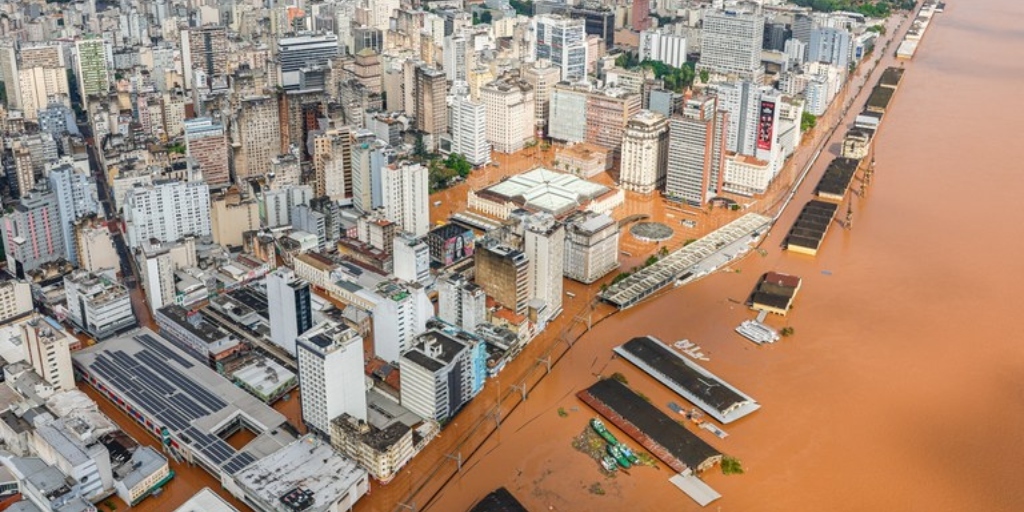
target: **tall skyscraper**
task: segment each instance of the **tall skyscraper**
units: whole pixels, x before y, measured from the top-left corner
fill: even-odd
[[[315,179],[315,192],[318,197],[327,196],[336,202],[352,196],[352,180],[351,176],[352,160],[352,142],[350,129],[346,126],[328,128],[325,132],[314,136],[313,143],[313,164]]]
[[[468,162],[475,166],[481,166],[490,162],[490,155],[491,147],[487,140],[486,106],[479,102],[473,102],[469,97],[462,96],[454,98],[452,106],[452,146],[451,151],[465,156]]]
[[[530,295],[530,260],[523,251],[502,243],[495,238],[485,237],[477,243],[474,253],[475,281],[480,286],[499,304],[519,314],[526,314]]]
[[[303,421],[311,428],[323,435],[328,435],[330,431],[330,422],[343,414],[348,414],[354,418],[363,421],[367,420],[366,383],[364,373],[363,339],[357,332],[344,325],[326,320],[299,336],[296,343],[300,386],[303,391],[301,395],[301,406]]]
[[[110,78],[107,55],[109,48],[105,40],[100,38],[78,40],[75,45],[76,61],[76,72],[78,78],[82,101],[87,102],[90,95],[105,95],[110,89]]]
[[[226,27],[213,25],[198,28],[191,28],[181,33],[181,57],[183,64],[185,86],[188,90],[194,87],[210,87],[210,82],[214,77],[227,74],[228,55],[230,50]],[[200,76],[204,77],[207,83],[193,84],[196,71],[201,71]]]
[[[440,422],[444,422],[455,416],[456,412],[479,392],[486,377],[486,359],[485,344],[480,340],[472,338],[456,338],[437,330],[431,330],[418,337],[407,353],[403,355],[400,363],[402,374],[401,404],[421,417]]]
[[[241,100],[235,128],[239,140],[235,144],[236,148],[235,169],[237,179],[241,180],[251,177],[262,176],[270,172],[273,158],[281,153],[281,137],[278,105],[274,98],[267,96],[252,96]]]
[[[850,66],[852,38],[851,33],[843,29],[826,27],[812,30],[808,52],[808,60],[814,62],[820,62],[834,65],[842,70],[847,70]]]
[[[465,278],[462,274],[446,274],[437,279],[438,299],[438,317],[447,322],[469,332],[475,332],[476,327],[486,321],[486,295],[483,289]]]
[[[386,144],[372,135],[357,138],[352,150],[352,190],[353,206],[361,212],[368,212],[384,206],[383,175],[383,168],[387,165]]]
[[[446,100],[447,90],[447,82],[444,72],[429,67],[425,65],[420,65],[415,68],[415,107],[416,129],[428,134],[437,136],[448,131],[448,116]]]
[[[204,180],[211,189],[217,189],[227,187],[231,181],[228,157],[229,148],[224,126],[218,122],[208,117],[203,117],[188,120],[184,122],[186,153],[197,161]]]
[[[548,130],[549,106],[552,92],[554,85],[561,81],[561,68],[552,65],[549,60],[543,59],[525,66],[522,72],[522,78],[533,87],[534,93],[535,115],[535,121],[538,137],[546,137]]]
[[[701,38],[701,54],[697,69],[748,80],[755,80],[762,74],[761,55],[764,27],[764,17],[760,14],[727,10],[728,11],[708,11],[704,17]]]
[[[43,317],[37,317],[19,325],[27,361],[32,364],[33,368],[40,377],[59,391],[70,391],[75,389],[75,379],[70,352],[71,337],[60,328],[53,320]]]
[[[424,288],[418,284],[408,284],[397,281],[385,281],[378,285],[376,292],[381,298],[373,312],[374,346],[376,355],[386,361],[395,362],[408,350],[416,336],[425,331],[428,319],[434,315],[434,310]]]
[[[429,230],[429,190],[428,169],[420,164],[408,162],[388,166],[383,169],[384,200],[385,216],[390,220],[398,224],[401,229],[417,237],[425,236]]]
[[[507,76],[482,87],[480,91],[480,98],[486,109],[486,130],[487,140],[496,152],[505,153],[513,153],[522,149],[527,143],[535,139],[535,106],[534,91],[528,82],[511,76]]]
[[[59,67],[47,67],[37,66],[28,68],[22,67],[19,72],[18,79],[9,86],[17,89],[21,108],[26,119],[34,121],[38,120],[38,112],[46,108],[52,100],[66,105],[70,105],[69,87],[65,68]]]
[[[7,95],[7,106],[11,109],[21,109],[20,92],[18,85],[19,81],[19,69],[15,42],[4,38],[4,40],[0,40],[0,81],[4,82]]]
[[[586,78],[587,52],[586,33],[584,20],[578,19],[570,19],[555,15],[534,17],[536,40],[536,58],[550,60],[552,64],[560,68],[562,79],[572,82]]]
[[[312,328],[312,317],[310,289],[308,283],[298,278],[290,268],[280,267],[266,276],[267,297],[270,319],[271,341],[292,355],[296,355],[296,341],[299,336]]]
[[[565,242],[565,232],[564,225],[549,214],[536,214],[523,219],[524,237],[524,252],[530,261],[530,300],[539,300],[545,304],[545,310],[542,317],[534,321],[545,322],[561,314],[563,293],[563,273]]]
[[[79,260],[75,241],[74,230],[75,223],[84,217],[102,212],[98,197],[96,183],[92,176],[76,173],[73,166],[65,164],[51,169],[48,177],[50,189],[57,197],[66,255],[69,262],[79,267]]]
[[[621,153],[619,184],[624,189],[646,194],[650,194],[664,186],[667,161],[668,143],[668,121],[665,116],[651,111],[642,111],[627,122]]]
[[[727,129],[727,115],[717,107],[717,99],[713,96],[694,96],[685,102],[682,114],[672,117],[669,122],[669,143],[665,192],[667,196],[700,206],[705,204],[722,189],[724,151]]]
[[[771,161],[775,155],[777,148],[775,141],[777,137],[780,94],[776,89],[768,86],[762,86],[746,81],[715,84],[715,91],[719,100],[718,108],[728,112],[728,126],[725,150],[742,155],[751,156],[766,161]],[[762,119],[766,114],[768,119]]]

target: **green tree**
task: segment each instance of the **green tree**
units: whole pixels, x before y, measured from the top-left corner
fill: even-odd
[[[444,165],[456,173],[456,175],[463,178],[468,177],[472,169],[472,166],[466,159],[464,155],[457,153],[451,153],[445,161]]]
[[[427,152],[425,144],[423,140],[423,135],[417,133],[414,146],[414,155],[421,158],[425,158],[427,156]]]
[[[701,83],[708,83],[710,76],[709,72],[706,70],[702,70],[700,73],[700,77]]]
[[[817,117],[807,111],[803,111],[801,119],[801,131],[806,132],[812,129],[816,126]]]
[[[527,16],[533,16],[533,9],[534,5],[532,0],[510,0],[509,3],[511,7],[515,10],[517,14]]]
[[[6,83],[2,81],[0,81],[0,103],[2,103],[6,105],[7,101],[7,98]]]
[[[480,18],[480,23],[488,24],[492,23],[493,19],[492,13],[489,11],[485,11],[480,15],[479,20]]]

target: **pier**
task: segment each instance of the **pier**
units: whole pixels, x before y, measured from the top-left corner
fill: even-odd
[[[695,363],[686,359],[653,336],[636,337],[613,350],[614,352],[650,375],[683,398],[697,406],[723,424],[731,423],[759,409],[761,404]]]
[[[811,200],[805,205],[786,238],[785,245],[786,250],[811,255],[816,255],[835,216],[839,205],[835,203],[816,200]]]
[[[671,253],[655,263],[638,271],[619,282],[612,285],[600,294],[600,298],[622,309],[631,307],[688,273],[695,274],[701,270],[697,268],[707,259],[739,243],[745,244],[756,240],[771,221],[768,217],[759,214],[749,213],[716,230],[702,238]],[[731,254],[739,254],[738,249]],[[732,258],[728,257],[726,262]]]

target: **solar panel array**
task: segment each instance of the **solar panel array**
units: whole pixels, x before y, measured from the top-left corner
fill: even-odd
[[[226,408],[228,404],[167,363],[170,359],[187,368],[192,367],[191,363],[164,346],[150,335],[143,334],[135,337],[143,348],[132,356],[121,350],[111,350],[96,354],[95,360],[90,366],[90,370],[108,382],[113,387],[125,395],[148,415],[176,434],[178,439],[231,475],[257,460],[248,453],[240,453],[217,436],[203,432],[191,425],[192,421]]]

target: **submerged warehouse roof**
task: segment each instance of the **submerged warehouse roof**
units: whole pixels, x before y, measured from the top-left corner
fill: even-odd
[[[861,160],[849,158],[835,158],[829,165],[819,181],[815,190],[815,194],[820,197],[839,201],[843,200],[852,182]]]
[[[720,460],[721,454],[714,448],[619,381],[611,378],[600,380],[589,388],[580,392],[578,396],[585,402],[664,462],[675,471],[682,473],[688,469],[694,471],[702,471],[711,467]]]
[[[838,208],[838,204],[817,200],[811,200],[804,207],[796,220],[786,238],[786,249],[792,251],[815,255],[821,244]]]
[[[636,337],[614,349],[616,353],[652,376],[687,400],[696,405],[722,423],[729,423],[745,416],[760,408],[756,401],[703,368],[687,359],[652,336]]]

